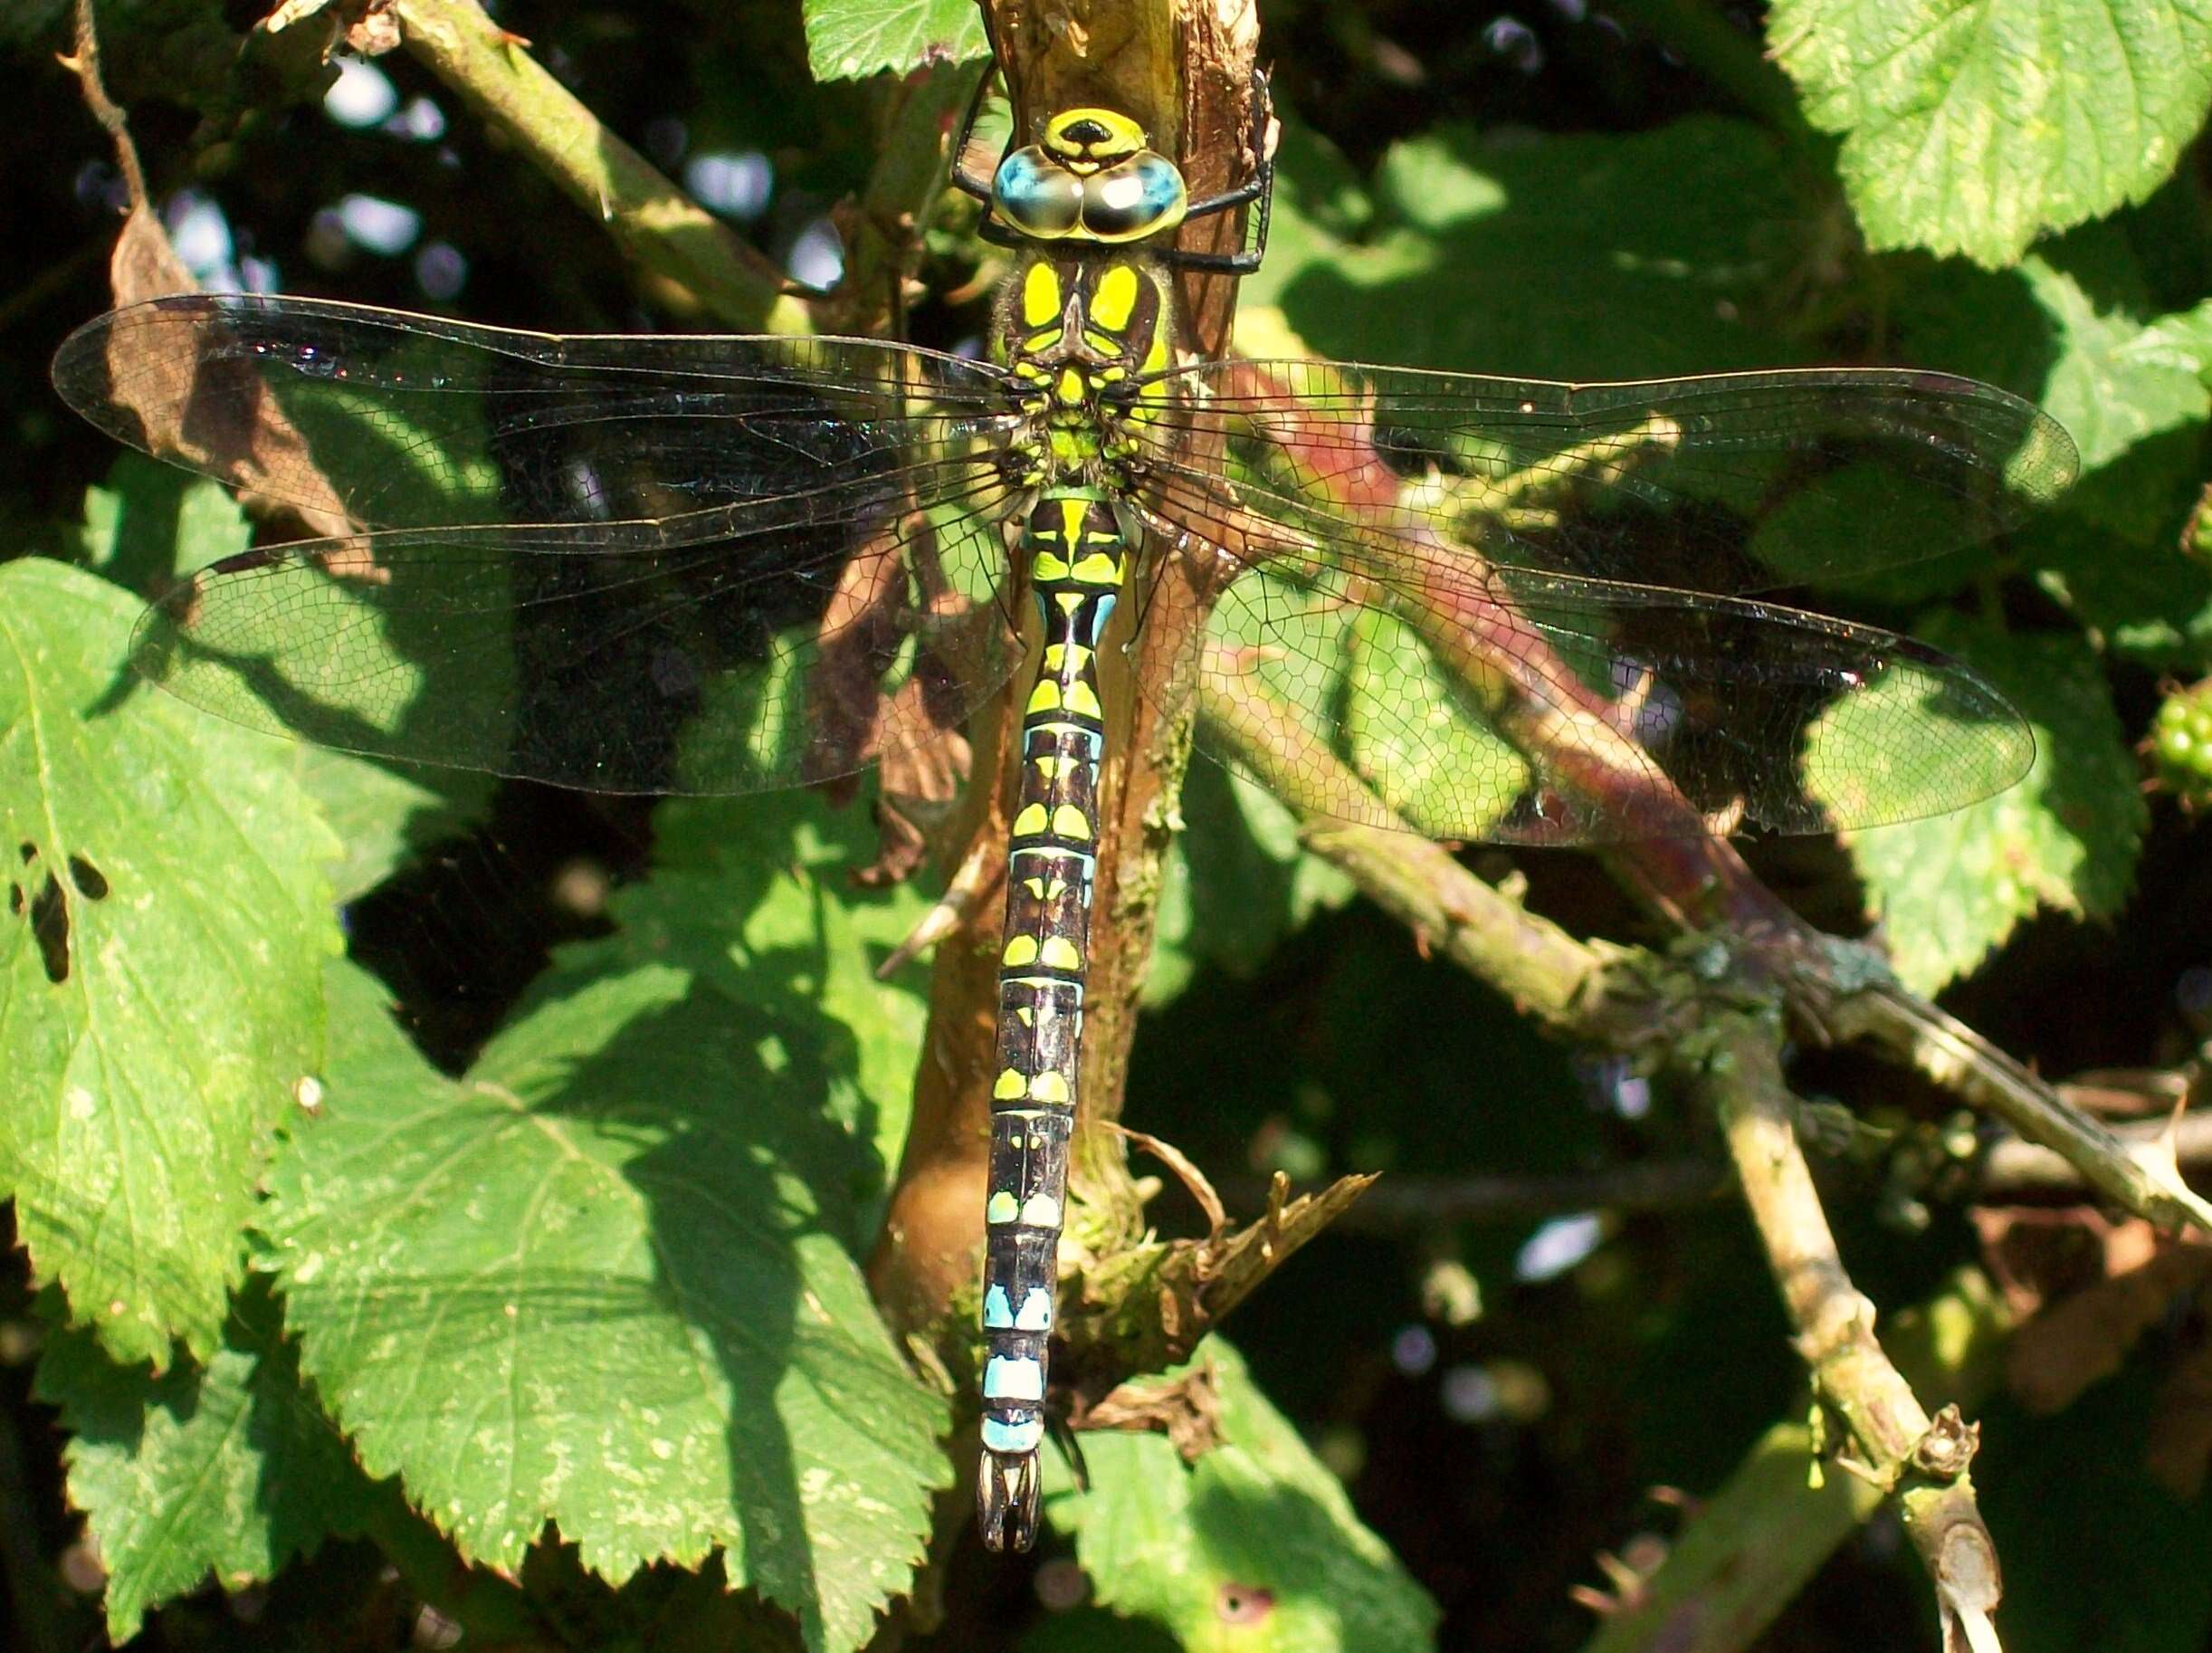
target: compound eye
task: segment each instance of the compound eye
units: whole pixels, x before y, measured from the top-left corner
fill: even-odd
[[[1145,238],[1175,227],[1183,218],[1187,204],[1187,189],[1179,170],[1165,156],[1144,150],[1124,161],[1099,172],[1084,182],[1081,214],[1083,231],[1102,243],[1122,243]]]
[[[1084,208],[1083,183],[1035,145],[1009,153],[998,168],[993,183],[993,205],[1002,218],[1020,234],[1036,239],[1059,239],[1074,233],[1082,220]]]

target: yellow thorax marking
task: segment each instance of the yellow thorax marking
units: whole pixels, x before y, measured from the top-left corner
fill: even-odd
[[[1041,260],[1031,264],[1024,280],[1021,300],[1022,317],[1025,327],[1032,330],[1042,327],[1056,319],[1062,311],[1061,286],[1057,272],[1050,263]]]
[[[1100,277],[1094,289],[1090,307],[1091,319],[1109,334],[1120,335],[1125,331],[1133,314],[1139,291],[1139,279],[1136,269],[1126,263],[1115,263]]]

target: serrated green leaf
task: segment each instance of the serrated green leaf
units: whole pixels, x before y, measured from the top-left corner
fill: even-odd
[[[721,1546],[733,1579],[797,1615],[810,1648],[856,1647],[924,1553],[931,1490],[946,1482],[944,1401],[913,1380],[878,1321],[857,1266],[798,1166],[818,1166],[850,1150],[826,1107],[834,1065],[801,1029],[702,986],[699,971],[672,963],[628,964],[613,943],[575,949],[532,1010],[496,1038],[461,1082],[435,1074],[392,1028],[377,989],[348,970],[335,976],[326,1114],[298,1128],[271,1170],[265,1227],[306,1370],[375,1475],[399,1474],[409,1495],[472,1560],[511,1570],[551,1522],[591,1570],[618,1582],[656,1560],[695,1565]]]
[[[1222,1445],[1187,1467],[1164,1436],[1093,1432],[1083,1439],[1090,1489],[1080,1494],[1067,1485],[1055,1456],[1046,1513],[1055,1526],[1073,1532],[1079,1558],[1102,1606],[1164,1627],[1191,1653],[1234,1649],[1272,1653],[1412,1653],[1433,1645],[1438,1609],[1379,1540],[1359,1521],[1340,1484],[1255,1387],[1234,1347],[1208,1338],[1199,1361],[1211,1362],[1219,1391]]]
[[[72,1438],[66,1449],[70,1503],[85,1513],[106,1574],[106,1613],[109,1636],[119,1645],[138,1633],[147,1610],[199,1587],[211,1573],[227,1591],[270,1580],[291,1559],[310,1555],[325,1538],[358,1532],[378,1491],[363,1475],[335,1426],[318,1412],[301,1383],[295,1352],[281,1341],[279,1314],[265,1290],[249,1288],[241,1297],[214,1357],[203,1367],[179,1366],[158,1377],[109,1359],[83,1330],[58,1332],[42,1354],[37,1375],[38,1398],[59,1408]]]
[[[901,73],[927,63],[964,62],[987,54],[979,13],[971,0],[806,0],[805,15],[810,70],[817,80],[853,79],[888,71]]]
[[[37,1279],[59,1283],[114,1357],[167,1365],[175,1338],[205,1359],[216,1350],[269,1130],[320,1059],[320,964],[340,944],[321,867],[338,848],[310,800],[271,755],[280,749],[135,683],[122,660],[137,604],[116,587],[52,562],[28,559],[0,569],[0,844],[6,869],[0,916],[0,1064],[11,1076],[11,1103],[0,1114],[0,1185],[14,1196]]]
[[[2189,0],[1976,0],[1934,12],[1910,0],[1778,0],[1769,21],[1773,53],[1797,83],[1813,125],[1845,138],[1840,164],[1846,188],[1871,246],[1962,253],[1987,267],[2010,263],[2044,231],[2074,225],[2147,197],[2166,179],[2212,104],[2212,14]]]
[[[795,1042],[821,1054],[825,1109],[846,1134],[819,1140],[830,1155],[807,1168],[810,1181],[857,1255],[872,1245],[911,1115],[914,1075],[927,1020],[927,964],[911,961],[889,982],[875,970],[926,915],[931,899],[914,884],[863,890],[852,876],[872,861],[876,848],[868,810],[831,807],[806,793],[785,793],[737,799],[678,799],[661,806],[655,816],[656,875],[615,897],[611,906],[622,929],[607,944],[633,961],[675,959],[696,971],[701,984],[795,1028]]]
[[[1901,979],[1917,991],[1931,993],[1973,969],[2039,905],[2092,919],[2116,912],[2130,889],[2148,810],[2097,658],[2085,643],[2073,635],[2007,634],[1940,616],[1925,630],[1929,641],[1965,656],[2018,704],[2034,726],[2038,753],[2028,776],[2013,789],[1962,810],[1845,838]],[[1826,773],[1821,741],[1854,717],[1880,712],[1875,702],[1893,689],[1888,683],[1835,705],[1808,739],[1807,781],[1824,799],[1869,787],[1910,787],[1912,777]]]

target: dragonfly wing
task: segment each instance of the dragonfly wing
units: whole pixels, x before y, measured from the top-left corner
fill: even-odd
[[[874,340],[717,336],[564,337],[520,332],[347,304],[278,296],[190,294],[154,300],[102,315],[71,335],[54,358],[53,379],[64,401],[116,438],[160,457],[294,507],[320,532],[461,522],[567,522],[667,516],[749,498],[783,496],[959,457],[1006,407],[994,369],[958,358]]]
[[[899,748],[944,735],[1006,682],[1020,655],[996,595],[995,480],[922,511],[830,524],[825,542],[791,538],[788,519],[821,511],[815,495],[659,521],[397,530],[250,549],[201,571],[148,612],[133,639],[133,666],[183,699],[245,726],[356,752],[613,792],[736,793],[832,779]]]
[[[1800,369],[1631,383],[1582,385],[1308,361],[1210,362],[1165,376],[1172,396],[1147,434],[1160,463],[1174,466],[1194,453],[1217,453],[1256,510],[1283,519],[1312,508],[1391,530],[1411,547],[1430,537],[1477,549],[1489,563],[1680,589],[1743,594],[1807,582],[1847,580],[1958,549],[2015,525],[2072,484],[2079,460],[2064,430],[2029,403],[1976,380],[1904,368]]]
[[[2033,736],[2006,699],[1963,664],[1888,633],[1755,600],[1489,565],[1465,548],[1304,508],[1280,520],[1194,476],[1161,478],[1153,507],[1171,528],[1216,546],[1231,571],[1196,668],[1206,698],[1201,742],[1244,756],[1257,737],[1300,767],[1300,803],[1323,816],[1457,839],[1559,846],[1750,829],[1791,833],[1865,826],[1944,812],[2004,789],[2033,761]]]

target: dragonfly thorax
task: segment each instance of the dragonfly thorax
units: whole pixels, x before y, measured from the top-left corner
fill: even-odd
[[[1156,263],[1139,254],[1118,253],[1077,257],[1038,252],[1029,254],[1006,289],[996,326],[996,351],[1024,392],[1020,403],[1028,428],[1009,451],[1009,469],[1018,481],[1035,486],[1130,483],[1139,446],[1129,425],[1155,417],[1164,395],[1158,377],[1170,365],[1172,313],[1166,277]]]

